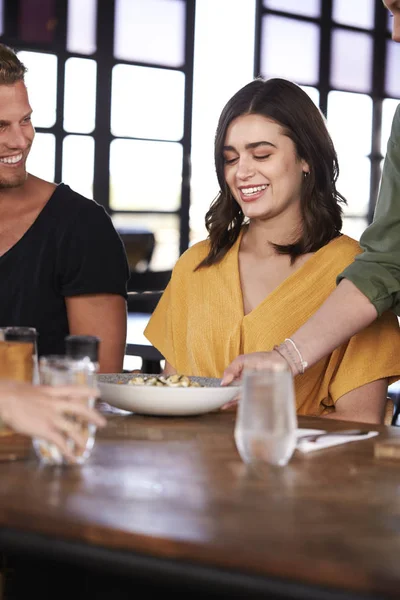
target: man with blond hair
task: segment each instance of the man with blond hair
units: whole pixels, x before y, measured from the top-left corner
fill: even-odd
[[[69,334],[95,335],[100,338],[100,370],[104,372],[117,372],[122,370],[126,338],[126,285],[129,274],[124,247],[108,215],[99,204],[76,193],[63,183],[57,184],[43,180],[27,172],[26,163],[35,135],[31,119],[32,112],[24,79],[26,69],[13,50],[0,43],[0,320],[0,326],[31,326],[38,330],[38,354],[64,354],[64,338]]]

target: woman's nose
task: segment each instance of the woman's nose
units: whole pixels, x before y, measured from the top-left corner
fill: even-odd
[[[245,159],[238,161],[237,177],[240,179],[247,179],[254,175],[254,168],[252,164],[249,160]]]

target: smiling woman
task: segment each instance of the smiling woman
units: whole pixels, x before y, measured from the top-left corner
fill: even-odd
[[[256,79],[241,89],[230,99],[221,113],[215,138],[215,163],[220,189],[206,216],[208,239],[193,246],[178,260],[169,283],[145,331],[145,335],[167,360],[164,374],[181,373],[193,376],[219,377],[236,356],[272,348],[290,335],[316,310],[335,287],[336,277],[361,250],[356,241],[341,234],[341,204],[345,201],[336,188],[338,165],[336,153],[322,114],[303,90],[289,81],[280,79]],[[295,381],[297,413],[374,422],[383,421],[388,384],[400,378],[400,367],[396,357],[400,349],[397,322],[393,315],[385,315],[363,333],[352,339]],[[380,350],[378,358],[374,349],[378,343]]]
[[[307,94],[296,85],[284,79],[273,79],[266,81],[258,79],[243,87],[226,105],[219,119],[215,142],[215,165],[221,191],[205,217],[212,249],[202,265],[211,265],[216,257],[222,257],[236,240],[244,221],[252,217],[265,217],[263,227],[268,227],[271,241],[279,252],[290,255],[292,259],[318,249],[338,235],[342,224],[340,203],[346,201],[336,190],[338,168],[336,153],[321,114]],[[245,191],[256,185],[264,185],[268,187],[255,197]],[[312,127],[307,121],[312,118]]]

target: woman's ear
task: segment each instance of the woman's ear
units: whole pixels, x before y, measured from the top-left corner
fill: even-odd
[[[302,160],[302,167],[303,173],[305,177],[308,176],[310,172],[310,168],[308,163],[303,159]]]

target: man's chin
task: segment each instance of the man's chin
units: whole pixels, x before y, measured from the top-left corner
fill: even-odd
[[[17,188],[23,186],[26,181],[28,176],[27,172],[24,172],[24,173],[17,176],[5,178],[0,177],[0,190],[3,190]]]

